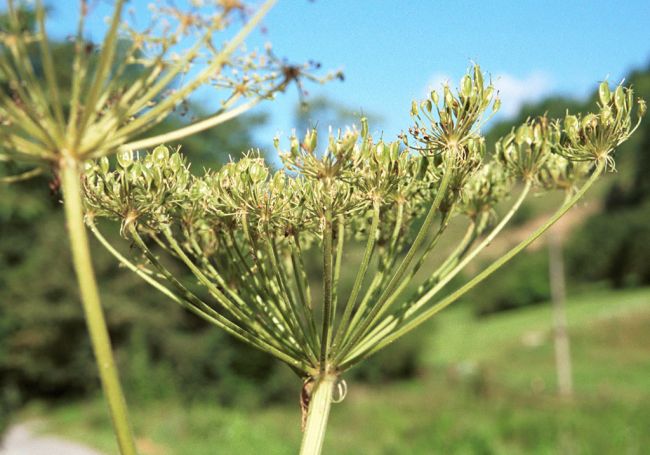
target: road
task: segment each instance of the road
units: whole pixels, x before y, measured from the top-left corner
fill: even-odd
[[[29,423],[23,423],[12,426],[6,433],[0,449],[0,455],[105,455],[100,452],[77,443],[66,440],[55,436],[41,435],[36,431],[37,425],[36,421]]]

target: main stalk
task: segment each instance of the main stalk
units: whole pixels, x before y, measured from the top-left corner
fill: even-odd
[[[74,157],[66,156],[60,162],[60,174],[67,227],[74,266],[79,286],[87,326],[102,385],[108,404],[121,455],[136,455],[135,443],[128,416],[127,408],[114,359],[92,264],[87,236],[83,219],[83,211],[80,178],[80,163]]]
[[[320,455],[322,448],[325,434],[332,401],[333,392],[338,376],[326,374],[317,379],[317,380],[311,395],[308,408],[308,412],[306,424],[304,430],[301,448],[300,455]]]

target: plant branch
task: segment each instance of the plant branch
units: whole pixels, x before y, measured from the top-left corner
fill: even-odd
[[[321,453],[331,406],[334,387],[338,378],[333,375],[324,375],[317,379],[310,398],[307,419],[305,427],[301,446],[300,455],[318,455]]]
[[[470,290],[488,277],[493,273],[539,237],[562,216],[578,202],[578,201],[593,184],[604,170],[606,166],[606,160],[602,159],[597,162],[597,166],[592,175],[579,191],[564,205],[559,209],[555,213],[548,221],[541,226],[529,237],[517,245],[464,285],[445,298],[438,302],[430,308],[413,318],[398,329],[386,337],[359,358],[354,359],[354,363],[373,354],[424,322],[429,318],[460,298]],[[421,300],[426,299],[428,295],[424,295]],[[350,366],[350,360],[346,363]]]
[[[125,401],[114,360],[108,332],[101,304],[92,264],[86,231],[84,225],[79,163],[71,157],[64,157],[61,161],[60,171],[65,211],[72,255],[80,290],[87,325],[103,388],[106,396],[119,446],[122,455],[136,455],[136,450]]]

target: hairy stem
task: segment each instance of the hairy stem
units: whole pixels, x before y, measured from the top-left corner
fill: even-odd
[[[61,181],[67,226],[74,265],[80,290],[81,298],[87,325],[104,392],[107,400],[121,455],[136,455],[136,450],[125,401],[114,360],[108,332],[101,305],[91,259],[87,235],[84,224],[81,190],[80,185],[80,162],[70,157],[62,158],[60,169]]]

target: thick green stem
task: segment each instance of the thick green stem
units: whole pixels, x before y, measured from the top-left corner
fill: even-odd
[[[61,160],[60,172],[66,219],[72,255],[80,290],[81,298],[87,325],[104,392],[107,400],[121,455],[136,455],[136,450],[125,401],[114,360],[108,332],[101,305],[91,259],[88,241],[83,219],[83,212],[80,182],[80,163],[72,157],[66,157]]]
[[[332,375],[324,375],[317,381],[312,393],[309,404],[307,419],[304,430],[301,448],[300,455],[320,455],[322,448],[325,434],[332,401],[333,391],[338,377]]]

